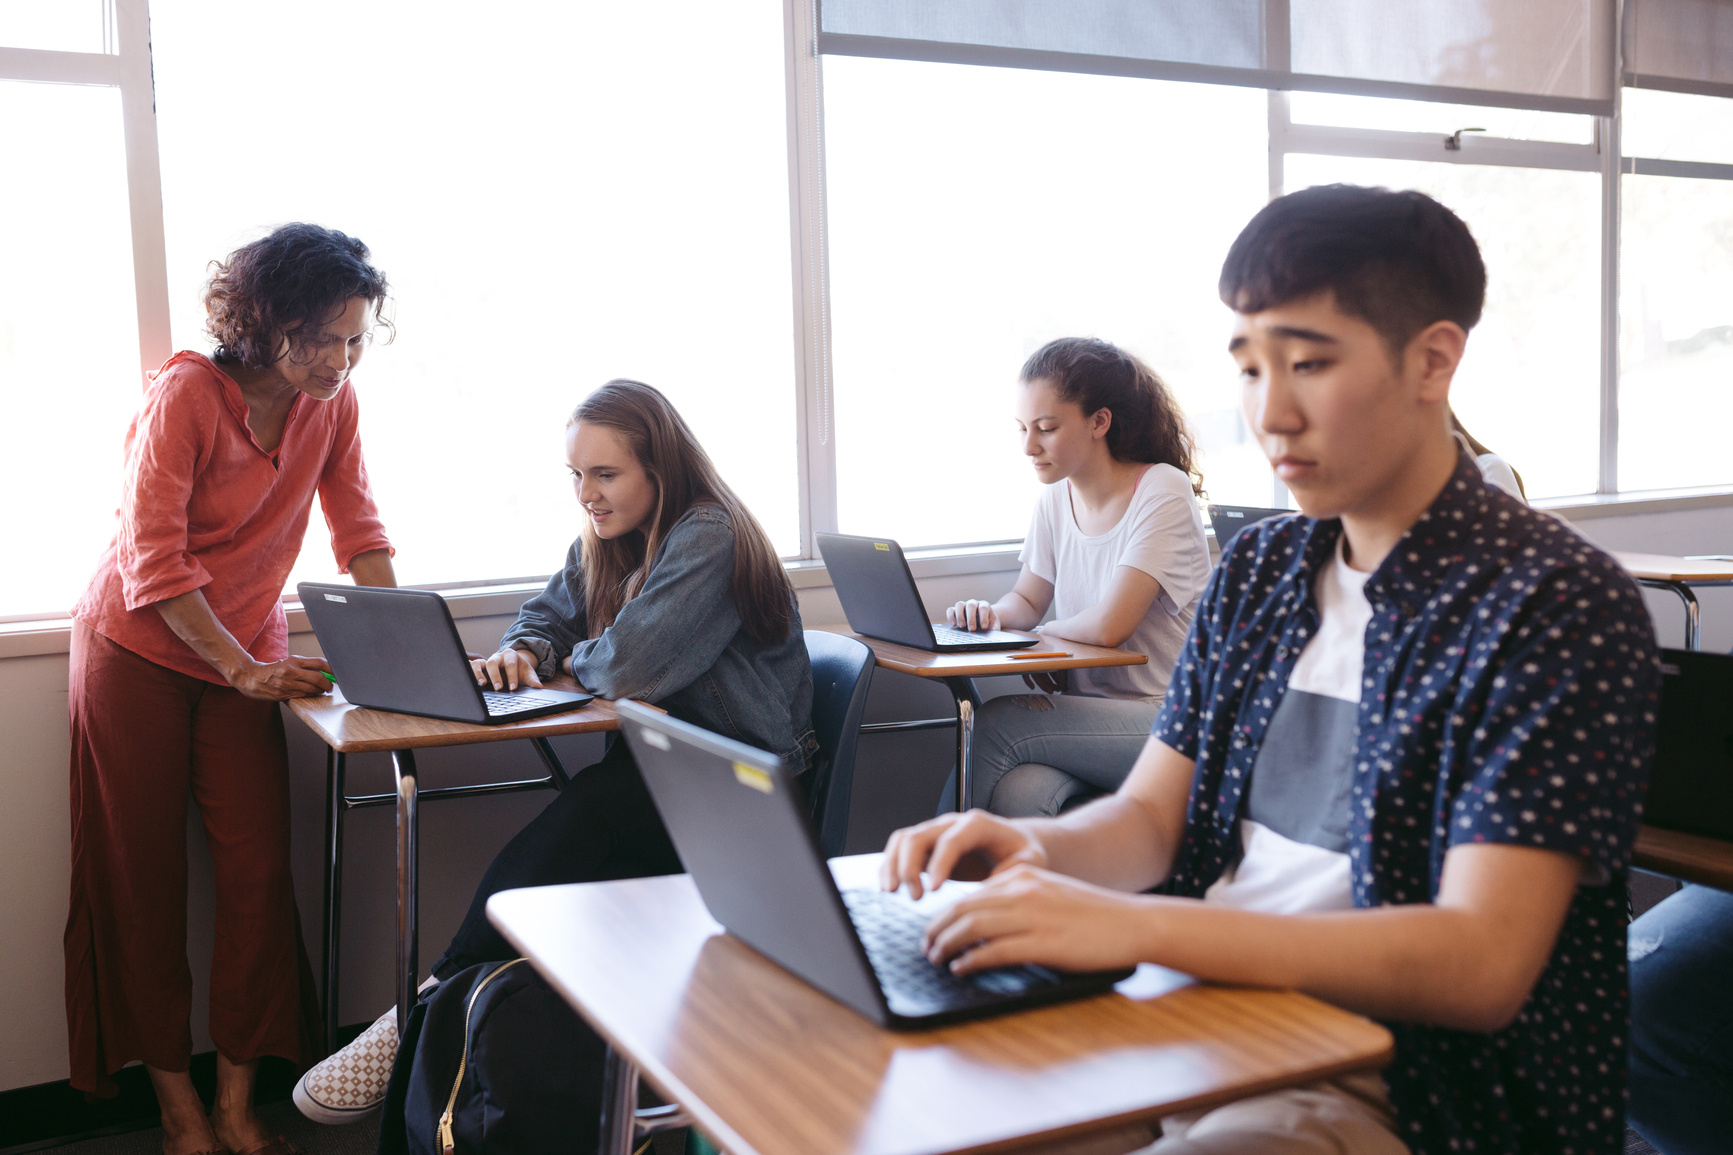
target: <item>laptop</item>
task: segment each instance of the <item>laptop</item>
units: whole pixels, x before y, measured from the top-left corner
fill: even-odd
[[[1644,824],[1733,842],[1733,708],[1733,655],[1664,649],[1658,716],[1657,750],[1644,807]]]
[[[575,709],[594,700],[590,694],[522,686],[516,691],[495,691],[478,686],[445,600],[433,591],[299,583],[296,590],[345,698],[353,704],[381,710],[481,724],[514,722]]]
[[[631,701],[617,702],[622,731],[682,861],[712,916],[738,938],[787,970],[881,1026],[896,1028],[926,1027],[1100,993],[1134,972],[1130,969],[1073,975],[1038,966],[1005,967],[963,978],[930,963],[919,948],[927,918],[906,896],[871,890],[839,890],[808,823],[803,794],[776,756],[719,736]]]
[[[1294,514],[1295,510],[1257,507],[1243,507],[1211,504],[1208,508],[1212,527],[1216,537],[1220,554],[1227,553],[1235,537],[1248,526],[1269,518]]]
[[[1040,638],[1001,630],[971,631],[930,621],[899,545],[893,540],[820,532],[817,537],[820,552],[851,628],[860,635],[892,641],[930,652],[947,653],[1010,650],[1034,646]]]

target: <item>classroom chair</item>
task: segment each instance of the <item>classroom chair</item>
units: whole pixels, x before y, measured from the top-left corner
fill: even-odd
[[[812,722],[819,744],[810,796],[812,818],[825,856],[842,855],[846,840],[857,743],[875,661],[872,651],[858,640],[822,630],[805,630],[804,639],[812,667],[813,687]]]

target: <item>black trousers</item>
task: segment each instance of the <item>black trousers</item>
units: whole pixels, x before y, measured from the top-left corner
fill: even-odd
[[[500,851],[483,877],[461,926],[432,971],[442,981],[473,964],[515,958],[518,952],[487,922],[485,903],[494,893],[515,888],[679,873],[683,868],[625,741],[614,737],[602,760],[574,774],[568,787]]]

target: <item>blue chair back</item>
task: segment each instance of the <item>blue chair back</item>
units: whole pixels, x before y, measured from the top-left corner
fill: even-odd
[[[813,684],[812,725],[819,743],[810,798],[815,829],[826,856],[841,855],[846,840],[857,743],[874,665],[873,651],[856,639],[821,630],[805,630],[804,639],[811,663]]]

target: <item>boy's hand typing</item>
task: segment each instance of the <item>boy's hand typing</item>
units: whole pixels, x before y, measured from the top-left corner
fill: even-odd
[[[893,833],[887,845],[881,864],[880,882],[883,890],[894,891],[905,885],[915,900],[952,877],[966,882],[991,876],[1020,864],[1047,867],[1048,855],[1036,836],[1024,825],[977,809],[963,814],[948,814]]]

